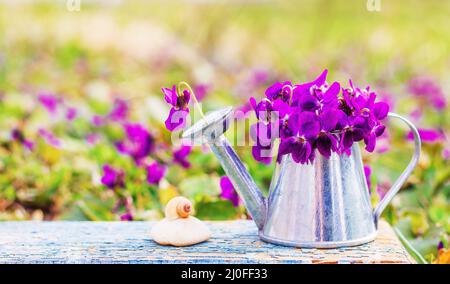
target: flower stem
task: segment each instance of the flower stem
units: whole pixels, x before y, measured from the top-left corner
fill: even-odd
[[[204,118],[204,115],[200,105],[196,97],[194,92],[188,83],[184,81],[180,81],[177,87],[177,93],[179,97],[182,93],[182,89],[186,89],[190,92],[192,97],[194,101],[194,104],[197,109],[199,112],[202,118]],[[183,87],[185,88],[182,88]]]
[[[284,92],[285,88],[288,88],[289,90],[289,103],[291,106],[292,102],[293,90],[294,88],[292,86],[288,85],[284,85],[282,88],[282,93]]]

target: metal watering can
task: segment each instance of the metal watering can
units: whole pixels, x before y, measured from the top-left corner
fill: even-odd
[[[318,154],[313,163],[305,165],[295,163],[290,156],[285,156],[277,166],[272,179],[268,198],[264,198],[261,192],[223,133],[227,130],[233,108],[229,107],[208,114],[201,120],[183,132],[183,139],[206,142],[220,162],[258,228],[260,238],[267,242],[282,245],[309,248],[331,248],[360,245],[372,241],[376,237],[378,220],[383,211],[415,168],[420,157],[421,142],[417,129],[410,121],[397,114],[389,113],[389,117],[396,118],[406,123],[414,134],[414,155],[407,167],[376,207],[372,208],[359,147],[355,142],[351,151],[351,156],[334,154],[328,159]]]

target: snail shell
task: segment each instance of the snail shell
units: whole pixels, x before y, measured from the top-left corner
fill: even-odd
[[[192,215],[192,205],[191,201],[186,198],[181,196],[177,196],[170,200],[166,206],[165,211],[165,217],[169,219],[183,218],[187,218],[191,213]]]
[[[208,240],[211,234],[207,226],[200,220],[190,215],[193,209],[192,204],[187,198],[179,196],[170,200],[166,206],[165,211],[166,218],[156,223],[151,230],[151,235],[154,241],[162,245],[185,246],[196,244]]]

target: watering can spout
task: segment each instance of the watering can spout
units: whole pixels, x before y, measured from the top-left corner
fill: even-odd
[[[263,228],[266,216],[266,203],[264,197],[251,176],[223,133],[227,130],[232,112],[232,108],[228,107],[217,111],[211,112],[198,122],[187,129],[182,135],[183,139],[188,139],[192,142],[196,143],[200,142],[208,144],[215,155],[218,159],[227,175],[232,182],[249,213],[260,231]]]

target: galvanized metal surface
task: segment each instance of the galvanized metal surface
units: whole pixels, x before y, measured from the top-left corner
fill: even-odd
[[[266,222],[260,235],[264,240],[280,244],[304,247],[323,248],[357,245],[374,240],[376,233],[376,228],[368,189],[363,170],[363,166],[358,145],[354,145],[350,156],[333,153],[329,160],[318,154],[312,164],[306,165],[295,163],[289,156],[284,158],[280,165],[279,176],[274,176],[274,184],[268,200],[268,212]]]
[[[180,248],[161,246],[152,241],[148,234],[154,222],[0,222],[0,263],[375,263],[410,263],[414,262],[403,247],[388,224],[384,221],[380,221],[379,234],[375,241],[361,246],[336,249],[303,249],[274,245],[261,241],[257,235],[258,230],[252,221],[227,221],[223,222],[206,222],[211,229],[213,237],[209,241],[189,247]]]
[[[211,149],[221,164],[226,174],[230,179],[249,213],[259,229],[262,229],[265,223],[266,217],[266,203],[263,195],[232,147],[224,136],[221,137],[209,145]]]

